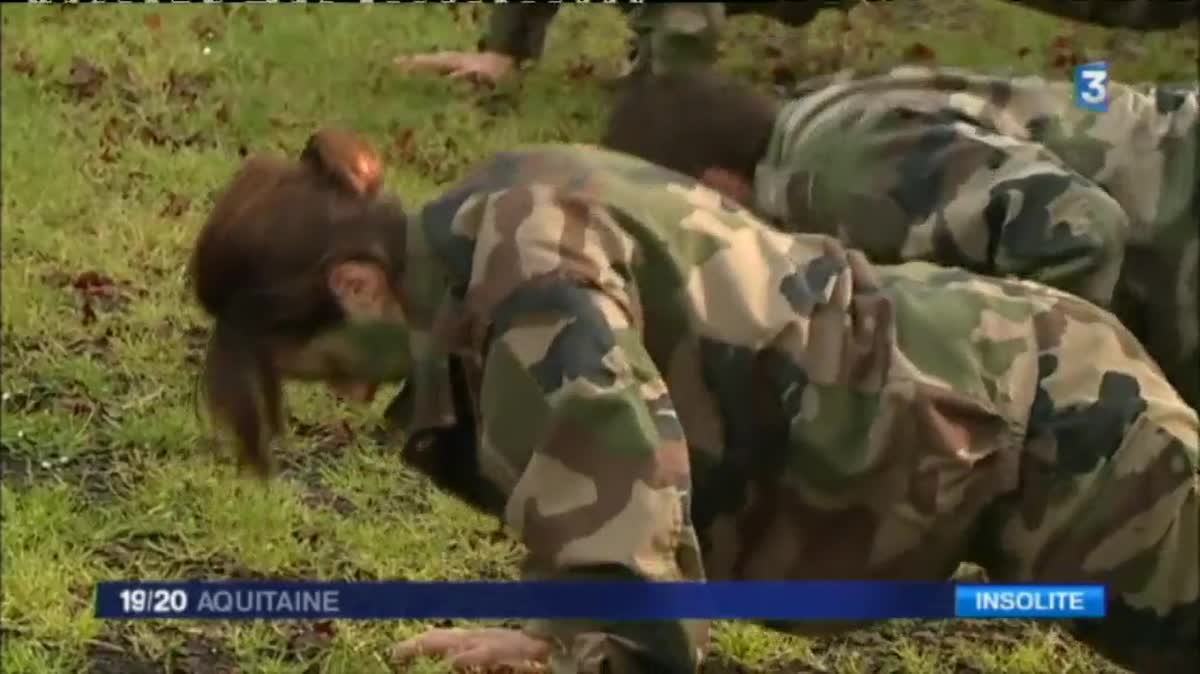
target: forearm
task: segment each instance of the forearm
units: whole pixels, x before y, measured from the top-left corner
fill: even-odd
[[[492,6],[487,35],[479,42],[479,51],[494,52],[508,56],[519,62],[541,58],[546,39],[546,31],[561,5],[557,4],[510,4],[506,3]]]
[[[682,431],[665,396],[666,387],[637,336],[612,302],[599,293],[565,283],[518,290],[497,309],[482,391],[484,450],[512,469],[503,472],[513,476],[504,518],[530,552],[525,576],[540,580],[626,580],[632,583],[704,579],[698,548],[687,505],[690,477]],[[569,662],[576,672],[694,672],[706,640],[706,625],[672,621],[643,622],[547,621],[531,623],[526,630],[551,642],[556,657]]]

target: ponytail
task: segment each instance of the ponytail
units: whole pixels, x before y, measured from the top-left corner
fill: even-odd
[[[217,321],[206,355],[202,381],[207,409],[214,420],[231,432],[238,446],[238,466],[263,479],[270,477],[273,467],[270,449],[272,439],[283,432],[281,381],[269,357],[241,335],[227,321]]]

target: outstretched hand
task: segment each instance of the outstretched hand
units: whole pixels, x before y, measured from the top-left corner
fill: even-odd
[[[466,79],[479,83],[494,84],[509,75],[516,66],[513,57],[493,52],[465,52],[443,51],[395,57],[393,64],[403,71],[423,71],[446,75],[453,79]]]
[[[514,629],[496,628],[479,629],[434,629],[399,644],[392,653],[393,660],[403,664],[418,656],[438,657],[449,660],[449,664],[456,669],[473,669],[487,672],[498,671],[521,673],[543,672],[550,652],[550,644]]]

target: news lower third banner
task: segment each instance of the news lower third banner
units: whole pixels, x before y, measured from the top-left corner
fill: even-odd
[[[590,619],[611,621],[697,619],[805,621],[972,618],[1011,618],[1034,619],[1097,618],[1105,616],[1105,587],[1098,585],[965,585],[907,582],[720,582],[698,583],[605,582],[284,582],[264,581],[202,582],[106,582],[98,584],[96,617],[104,619],[376,619]]]

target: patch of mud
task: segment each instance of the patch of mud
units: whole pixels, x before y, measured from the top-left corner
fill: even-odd
[[[364,506],[409,514],[424,514],[431,511],[432,485],[402,469],[399,449],[401,442],[399,435],[390,435],[377,429],[355,430],[347,421],[313,424],[292,418],[289,423],[290,434],[304,441],[295,443],[295,448],[276,455],[280,476],[296,481],[305,488],[303,501],[311,507],[326,508],[342,516],[349,516],[357,512],[358,506],[329,487],[324,480],[324,472],[345,460],[348,453],[364,433],[396,467],[394,488]]]
[[[355,433],[346,421],[326,424],[316,424],[299,421],[293,417],[289,422],[290,433],[296,438],[303,439],[302,450],[295,449],[277,454],[278,470],[280,476],[300,483],[306,489],[301,500],[310,507],[329,509],[342,516],[349,516],[357,510],[353,502],[336,493],[324,483],[323,472],[343,460],[355,439]]]
[[[701,664],[699,674],[814,674],[818,673],[825,674],[824,670],[816,669],[806,664],[798,662],[786,662],[773,665],[767,668],[752,668],[726,659],[710,659]]]
[[[36,484],[52,480],[73,485],[79,488],[88,502],[99,503],[112,502],[117,496],[120,467],[112,451],[101,450],[70,456],[60,456],[49,450],[36,451],[16,448],[6,443],[0,443],[0,483],[16,490],[27,489]]]
[[[99,640],[88,648],[88,674],[236,674],[241,672],[232,656],[218,640],[200,635],[187,635],[182,644],[165,657],[156,660],[139,653],[129,637],[121,635]]]
[[[764,667],[751,667],[717,656],[710,658],[701,667],[701,674],[838,674],[840,662],[851,661],[871,663],[871,671],[890,672],[907,671],[897,655],[897,645],[913,646],[924,656],[934,655],[942,670],[963,674],[1007,674],[996,670],[982,669],[966,658],[973,651],[1009,651],[1031,641],[1044,639],[1044,627],[1033,623],[1020,621],[949,621],[899,621],[834,637],[813,639],[809,643],[812,656],[803,660],[776,662]],[[1097,660],[1092,671],[1098,674],[1125,674],[1124,670]],[[1069,643],[1071,639],[1063,634],[1062,643]],[[815,663],[829,663],[825,667]]]

